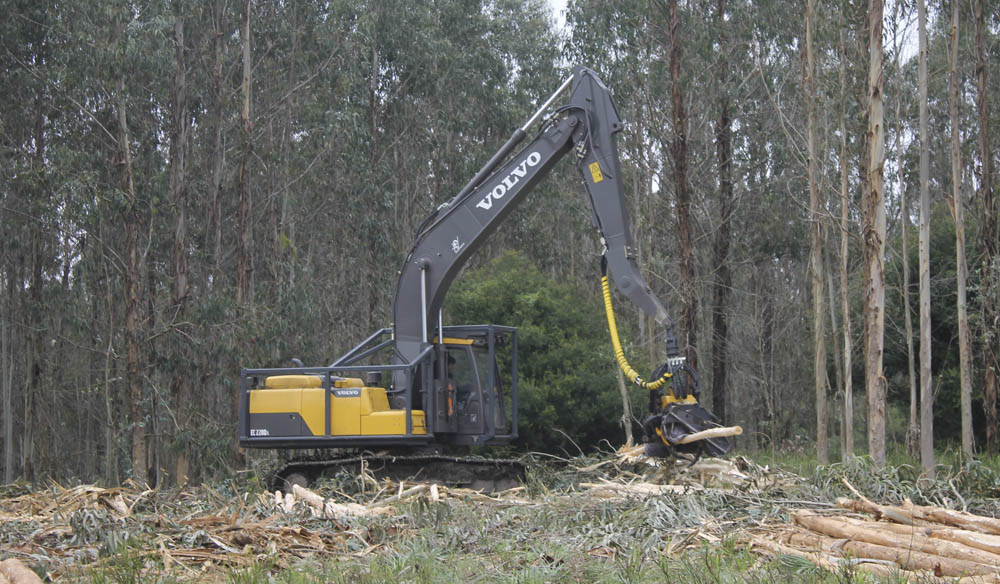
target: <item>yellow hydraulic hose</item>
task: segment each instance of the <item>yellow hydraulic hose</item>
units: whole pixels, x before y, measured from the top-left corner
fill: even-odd
[[[609,329],[617,362],[623,373],[630,381],[643,388],[652,391],[660,389],[672,377],[672,373],[665,373],[657,380],[650,382],[643,381],[638,372],[631,367],[624,354],[620,341],[613,310],[611,293],[608,276],[604,274],[601,281],[603,296]]]

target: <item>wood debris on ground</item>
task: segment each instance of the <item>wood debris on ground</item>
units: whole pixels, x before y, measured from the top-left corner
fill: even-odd
[[[88,484],[66,488],[58,484],[0,499],[0,522],[4,527],[0,536],[0,584],[31,584],[25,575],[35,573],[26,566],[44,572],[51,580],[76,571],[97,568],[131,546],[141,547],[141,556],[154,555],[165,566],[173,566],[190,579],[199,580],[198,574],[221,567],[249,566],[266,557],[277,557],[278,567],[307,556],[367,553],[372,548],[367,530],[353,523],[354,518],[391,517],[405,513],[405,505],[418,498],[433,503],[450,499],[471,502],[516,502],[524,486],[490,495],[467,489],[417,483],[407,485],[386,480],[366,503],[327,497],[296,484],[292,493],[250,495],[238,492],[222,495],[208,487],[171,491],[157,491],[131,487],[103,488]],[[147,541],[149,533],[155,534],[155,543]]]
[[[592,489],[599,496],[606,496],[610,491],[622,495],[645,495],[670,493],[682,493],[688,490],[701,490],[705,488],[730,489],[737,488],[771,474],[777,475],[765,467],[761,467],[741,456],[732,459],[712,458],[700,458],[693,461],[686,459],[664,459],[645,456],[644,445],[625,445],[615,452],[615,456],[575,470],[585,473],[600,471],[606,476],[601,483],[582,483],[581,487]],[[609,480],[615,484],[609,486]]]
[[[851,570],[921,582],[952,581],[1000,584],[1000,519],[945,508],[913,504],[887,505],[867,500],[843,479],[856,498],[833,500],[842,490],[816,489],[816,484],[794,474],[761,466],[739,455],[730,459],[668,460],[645,458],[640,447],[532,467],[523,485],[496,494],[425,482],[378,480],[372,476],[332,479],[307,488],[295,484],[290,492],[260,492],[259,482],[154,490],[134,487],[103,488],[91,485],[33,487],[10,485],[0,492],[0,584],[26,584],[29,571],[48,580],[88,578],[121,567],[121,557],[132,555],[143,573],[167,574],[176,581],[228,580],[230,574],[266,565],[271,574],[326,562],[366,564],[376,558],[391,557],[424,530],[469,541],[475,555],[490,547],[474,547],[475,538],[500,536],[516,552],[524,541],[535,541],[540,528],[531,521],[542,516],[551,540],[586,557],[620,561],[636,529],[651,530],[644,542],[658,559],[681,562],[691,550],[716,550],[723,541],[745,542],[746,548],[762,555],[759,566],[795,562],[836,572]]]
[[[836,511],[823,513],[802,509],[790,512],[793,523],[753,534],[749,539],[753,550],[769,556],[798,556],[830,571],[841,571],[847,568],[868,572],[880,576],[898,576],[902,581],[927,582],[1000,583],[1000,519],[937,507],[915,505],[908,500],[898,506],[877,504],[863,498],[853,499],[839,498]]]

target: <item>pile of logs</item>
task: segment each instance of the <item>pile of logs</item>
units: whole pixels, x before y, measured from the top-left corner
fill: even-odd
[[[753,536],[752,545],[755,550],[771,556],[791,555],[805,558],[817,565],[835,572],[850,569],[862,570],[882,576],[898,577],[904,581],[935,582],[1000,583],[1000,519],[936,507],[916,505],[907,500],[902,506],[878,505],[868,500],[837,499],[837,506],[842,510],[836,515],[818,514],[804,509],[790,513],[795,524],[771,531],[765,536]]]

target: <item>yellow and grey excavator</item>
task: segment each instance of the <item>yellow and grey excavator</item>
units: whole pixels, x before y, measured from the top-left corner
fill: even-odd
[[[635,263],[615,135],[624,127],[608,89],[592,69],[579,67],[453,198],[440,206],[421,225],[400,272],[394,302],[392,327],[379,330],[328,366],[242,370],[240,389],[239,441],[243,447],[281,449],[356,449],[409,448],[412,455],[391,454],[393,463],[411,459],[425,473],[428,463],[453,460],[419,447],[447,445],[491,445],[508,443],[518,438],[517,329],[500,325],[442,326],[441,310],[448,288],[468,259],[562,157],[573,157],[586,187],[602,245],[602,289],[616,360],[629,380],[649,393],[650,412],[643,422],[647,454],[662,456],[681,450],[721,455],[730,450],[729,438],[709,438],[685,444],[684,438],[718,425],[714,416],[698,404],[698,377],[678,350],[670,316],[645,281]],[[664,327],[667,361],[646,380],[628,364],[619,340],[612,305],[608,271],[618,290]],[[361,455],[297,461],[281,471],[286,480],[306,480],[334,465],[361,460]],[[510,156],[540,119],[540,130],[527,146]],[[445,476],[441,480],[475,483],[475,478]],[[554,108],[555,101],[569,89],[569,102]],[[484,458],[480,474],[490,474],[493,462]]]

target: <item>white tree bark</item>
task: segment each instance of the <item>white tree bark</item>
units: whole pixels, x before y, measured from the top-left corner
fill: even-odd
[[[817,431],[817,457],[820,464],[829,464],[826,391],[827,383],[825,331],[823,287],[823,267],[821,254],[822,234],[821,220],[823,205],[817,178],[814,130],[815,104],[816,95],[815,84],[815,60],[812,44],[812,24],[814,5],[812,0],[806,0],[805,21],[806,50],[805,77],[807,112],[807,148],[808,152],[807,169],[810,197],[810,263],[813,311],[814,384]]]
[[[972,419],[971,356],[971,338],[968,319],[966,285],[968,272],[965,251],[964,204],[962,199],[961,184],[962,175],[958,109],[958,72],[957,59],[959,36],[959,5],[957,0],[952,0],[952,19],[950,33],[949,72],[949,114],[951,129],[952,198],[950,206],[956,226],[956,265],[957,309],[959,333],[960,377],[961,440],[963,457],[970,461],[974,453],[974,443]]]
[[[868,0],[869,63],[868,81],[869,128],[868,187],[865,196],[865,216],[863,222],[863,238],[866,249],[867,290],[865,296],[866,324],[866,385],[868,401],[868,437],[869,453],[877,466],[884,466],[886,461],[885,442],[885,422],[886,380],[883,373],[884,321],[885,297],[884,268],[886,221],[884,202],[883,54],[882,37],[883,0]]]
[[[842,32],[840,36],[840,64],[839,71],[841,91],[840,102],[840,172],[841,216],[840,229],[841,233],[840,248],[840,298],[843,312],[842,329],[844,347],[843,374],[843,442],[842,461],[853,455],[854,446],[852,366],[852,344],[849,296],[848,265],[849,214],[848,171],[846,137],[845,106],[846,68],[845,64],[846,56]]]
[[[919,40],[918,75],[920,154],[919,158],[920,190],[919,261],[920,345],[920,444],[921,464],[924,475],[930,478],[934,475],[933,429],[933,404],[931,366],[931,326],[929,261],[930,239],[930,226],[929,157],[927,119],[927,54],[926,9],[924,0],[918,0]]]

